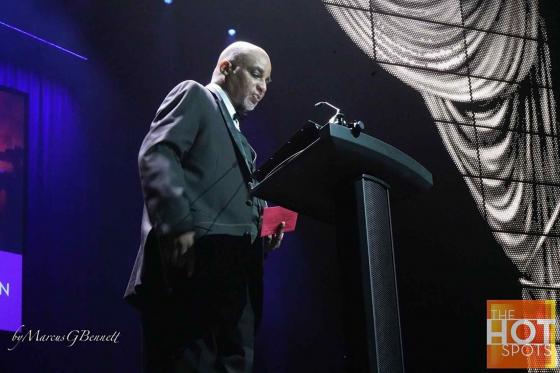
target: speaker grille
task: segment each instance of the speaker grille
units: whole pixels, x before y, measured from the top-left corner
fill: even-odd
[[[362,215],[364,219],[362,233],[362,273],[364,280],[370,286],[364,286],[364,297],[366,306],[368,331],[369,338],[375,338],[374,343],[370,343],[370,347],[376,349],[378,372],[401,372],[403,368],[400,329],[392,238],[388,193],[386,186],[369,179],[363,179],[358,185],[359,191],[358,195],[362,201]]]

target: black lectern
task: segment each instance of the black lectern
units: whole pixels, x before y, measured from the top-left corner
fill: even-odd
[[[371,372],[396,373],[404,371],[394,259],[389,196],[389,186],[400,192],[408,193],[428,189],[433,185],[431,173],[413,159],[397,149],[373,137],[336,124],[329,124],[319,129],[310,123],[297,133],[254,174],[259,182],[253,190],[254,195],[320,220],[336,224],[337,240],[337,249],[340,260],[345,302],[346,349],[347,373]]]

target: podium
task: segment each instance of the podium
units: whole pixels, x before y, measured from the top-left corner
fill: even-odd
[[[319,129],[313,124],[309,123],[300,130],[257,171],[254,176],[258,182],[252,190],[253,195],[336,226],[336,244],[340,265],[344,304],[345,348],[346,372],[351,373],[369,372],[388,373],[398,373],[404,371],[390,209],[389,192],[411,194],[429,189],[433,184],[431,173],[409,156],[395,148],[371,136],[337,124],[328,124]]]

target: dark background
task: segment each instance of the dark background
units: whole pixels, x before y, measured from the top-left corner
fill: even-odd
[[[0,19],[89,57],[85,62],[0,26],[0,62],[32,71],[69,89],[79,110],[79,142],[64,141],[68,156],[51,161],[52,170],[65,170],[53,185],[29,185],[29,195],[46,187],[52,188],[48,204],[27,207],[34,226],[27,225],[27,245],[24,249],[24,297],[23,320],[27,328],[52,334],[87,328],[96,333],[122,332],[118,344],[90,343],[69,348],[58,343],[27,343],[8,353],[13,333],[0,332],[0,372],[134,372],[140,370],[140,331],[138,313],[121,299],[137,251],[142,200],[137,175],[136,159],[138,148],[159,103],[175,84],[188,78],[207,83],[219,52],[231,41],[226,32],[231,27],[238,29],[237,39],[257,43],[269,52],[273,64],[272,83],[261,106],[241,125],[262,162],[313,114],[313,103],[324,99],[342,107],[348,116],[365,121],[368,132],[413,156],[433,173],[435,186],[430,192],[403,200],[393,200],[394,233],[405,364],[408,372],[485,372],[485,325],[486,299],[521,299],[518,274],[495,241],[444,147],[419,94],[384,71],[353,45],[319,1],[271,0],[265,1],[179,1],[169,6],[160,1],[55,1],[7,0],[0,3]],[[265,313],[256,351],[256,372],[340,372],[343,365],[340,287],[332,227],[301,216],[297,231],[286,236],[283,248],[268,257],[265,272]],[[556,1],[542,1],[540,10],[548,25],[554,83],[558,75],[560,29],[555,23],[560,9]]]

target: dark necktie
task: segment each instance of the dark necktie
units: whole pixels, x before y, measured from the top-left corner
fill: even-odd
[[[233,115],[233,119],[238,121],[241,122],[245,119],[246,115],[246,113],[243,113],[236,111],[237,112]]]

